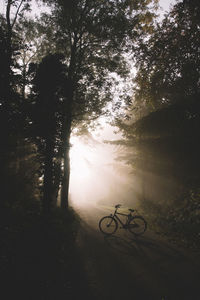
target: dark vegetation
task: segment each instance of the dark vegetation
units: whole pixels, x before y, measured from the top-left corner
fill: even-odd
[[[57,202],[59,188],[61,192],[61,208],[68,208],[68,195],[70,166],[69,161],[70,137],[73,130],[79,128],[83,132],[102,114],[108,115],[106,106],[112,99],[111,87],[115,82],[114,78],[109,74],[114,73],[123,79],[128,73],[128,67],[124,54],[130,49],[130,43],[146,32],[141,29],[145,25],[151,27],[152,16],[147,7],[148,1],[136,1],[134,5],[126,1],[120,1],[116,3],[112,1],[61,1],[42,1],[50,5],[51,13],[42,15],[34,20],[25,17],[30,8],[31,1],[15,1],[7,0],[5,7],[5,15],[0,15],[1,27],[0,37],[1,49],[1,139],[4,144],[1,157],[3,164],[10,163],[10,159],[5,159],[5,155],[15,155],[13,163],[18,165],[11,167],[16,173],[23,159],[14,149],[24,149],[28,147],[35,157],[38,171],[33,173],[38,175],[38,184],[41,195],[43,208],[47,213]],[[24,160],[28,160],[27,155],[24,151]],[[8,169],[6,164],[4,170]]]
[[[126,61],[126,53],[134,53],[134,64],[137,68],[133,101],[125,94],[113,103],[113,108],[120,110],[122,104],[127,106],[129,121],[123,122],[117,118],[116,123],[124,134],[125,139],[122,143],[127,147],[122,156],[132,167],[141,184],[141,189],[138,195],[143,211],[156,231],[161,231],[183,239],[191,245],[199,246],[200,216],[199,155],[200,151],[199,138],[200,112],[199,100],[200,72],[200,6],[198,0],[191,1],[187,0],[180,1],[165,18],[161,24],[153,24],[154,13],[146,6],[157,1],[110,1],[106,0],[42,1],[50,5],[52,11],[34,19],[27,18],[26,14],[30,9],[31,1],[7,0],[5,6],[5,15],[0,14],[0,173],[1,198],[0,205],[0,238],[1,242],[0,259],[2,282],[8,299],[15,297],[22,299],[53,299],[76,298],[78,292],[87,293],[83,269],[78,257],[75,243],[79,224],[77,216],[68,206],[68,194],[70,170],[69,152],[70,148],[70,137],[74,129],[83,134],[102,115],[111,116],[106,105],[113,101],[113,86],[118,86],[120,79],[127,79],[130,65]],[[75,290],[76,285],[80,285],[80,291]],[[110,75],[114,73],[118,75],[117,79]],[[59,198],[61,205],[57,207]]]
[[[119,126],[122,130],[126,139],[123,143],[128,146],[127,155],[124,153],[124,159],[133,166],[135,175],[139,178],[141,188],[139,198],[143,210],[155,230],[166,234],[175,240],[183,241],[186,246],[200,247],[200,188],[199,184],[200,172],[200,162],[199,158],[200,148],[199,130],[200,126],[200,33],[200,6],[198,1],[190,1],[184,0],[175,5],[165,17],[162,22],[156,25],[153,33],[146,39],[135,46],[135,57],[137,68],[137,73],[135,79],[135,88],[133,101],[131,105],[129,114],[130,120],[126,123],[118,121]]]
[[[40,210],[35,206],[31,205],[29,209],[15,208],[1,210],[1,231],[0,235],[1,241],[0,259],[1,289],[5,299],[11,299],[17,297],[21,299],[67,299],[78,299],[81,293],[89,297],[86,278],[83,270],[83,266],[76,248],[75,243],[78,223],[77,218],[72,211],[63,212],[59,209],[54,210],[47,216],[41,215]]]
[[[1,142],[0,157],[1,192],[0,213],[0,235],[1,245],[0,260],[2,285],[5,289],[5,299],[16,297],[22,299],[78,299],[78,293],[87,294],[85,280],[75,244],[78,227],[78,218],[68,207],[68,195],[70,168],[69,156],[70,144],[70,137],[74,129],[85,132],[99,116],[110,114],[105,105],[112,101],[111,87],[118,82],[109,74],[114,73],[124,79],[128,74],[128,65],[124,56],[130,49],[130,43],[147,32],[152,26],[153,15],[146,6],[152,1],[91,1],[84,0],[68,1],[56,0],[41,2],[50,5],[51,12],[32,19],[27,17],[27,12],[31,12],[31,0],[6,0],[4,6],[5,12],[0,15],[0,138]],[[120,101],[114,105],[120,108]],[[61,205],[57,207],[59,198]],[[79,291],[75,287],[79,286]]]

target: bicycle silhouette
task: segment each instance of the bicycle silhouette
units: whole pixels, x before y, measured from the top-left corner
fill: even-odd
[[[121,204],[115,205],[115,213],[108,216],[103,217],[99,222],[99,228],[102,233],[106,235],[110,235],[114,234],[117,230],[119,226],[119,222],[121,224],[123,229],[128,229],[132,234],[136,235],[140,235],[144,233],[146,231],[147,227],[147,223],[143,217],[139,215],[133,215],[132,213],[137,211],[133,209],[129,209],[130,213],[128,214],[121,213],[117,212],[118,208],[122,205],[119,205]],[[118,215],[124,216],[126,217],[126,221],[124,224]]]

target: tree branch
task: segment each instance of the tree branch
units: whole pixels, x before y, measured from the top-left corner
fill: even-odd
[[[8,0],[6,11],[6,19],[9,33],[11,31],[12,27],[11,28],[10,16],[10,12],[12,1],[13,0]]]
[[[24,0],[21,0],[21,1],[17,9],[13,22],[11,26],[11,30],[13,28],[16,22],[17,18],[18,15],[21,7]]]

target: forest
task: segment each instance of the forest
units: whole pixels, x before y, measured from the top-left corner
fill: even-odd
[[[131,168],[131,176],[136,177],[140,185],[133,196],[138,198],[137,205],[147,219],[151,229],[187,247],[199,249],[200,243],[200,184],[199,179],[200,161],[199,157],[200,147],[200,1],[179,0],[159,19],[159,1],[155,0],[45,0],[41,1],[21,0],[5,0],[0,8],[0,137],[1,141],[0,168],[1,180],[0,225],[1,244],[0,257],[1,273],[4,278],[3,285],[7,293],[7,299],[12,299],[14,290],[21,295],[21,299],[66,299],[70,292],[74,293],[76,280],[80,283],[80,290],[85,292],[85,276],[76,245],[76,239],[81,221],[77,211],[71,207],[69,190],[70,178],[70,157],[71,139],[73,135],[86,136],[96,129],[101,116],[121,133],[122,139],[107,142],[120,148],[119,159]],[[27,298],[30,288],[33,294]],[[37,285],[33,283],[37,276]]]

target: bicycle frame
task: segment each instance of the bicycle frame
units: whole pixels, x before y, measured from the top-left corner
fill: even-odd
[[[111,214],[111,216],[117,220],[122,226],[123,228],[127,227],[125,226],[128,225],[128,220],[129,222],[130,217],[132,217],[132,214],[131,213],[129,214],[118,213],[117,210],[117,208],[112,216]],[[127,218],[126,223],[121,222],[123,221],[116,215],[120,215],[128,217]]]
[[[134,212],[137,210],[133,209],[129,209],[130,213],[126,214],[125,213],[117,212],[118,208],[122,205],[119,204],[115,206],[115,209],[114,214],[112,214],[102,217],[99,222],[99,228],[102,233],[107,235],[111,235],[115,233],[119,225],[121,225],[123,229],[128,229],[132,234],[139,235],[143,234],[146,231],[147,227],[147,223],[143,217],[139,215],[135,215]],[[125,221],[121,220],[120,216],[121,216],[125,217]]]

